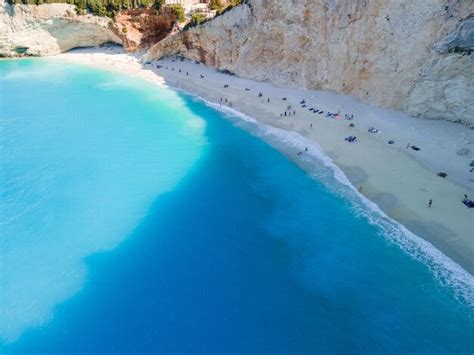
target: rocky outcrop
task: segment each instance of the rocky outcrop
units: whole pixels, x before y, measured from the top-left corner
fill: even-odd
[[[435,47],[442,53],[457,52],[471,54],[474,47],[474,15],[471,15],[471,17],[461,21],[458,25],[454,31],[453,31],[439,42]]]
[[[175,13],[168,8],[164,8],[159,11],[151,8],[141,8],[121,11],[114,16],[114,22],[119,31],[123,41],[123,45],[127,51],[134,51],[147,49],[152,45],[160,41],[176,29],[176,23],[177,19]]]
[[[122,43],[121,39],[117,34],[110,19],[89,15],[77,15],[73,5],[65,4],[19,5],[11,5],[4,0],[0,0],[0,56],[7,57],[12,57],[26,55],[33,55],[37,56],[52,55],[78,47],[94,46],[109,42]]]
[[[273,81],[276,85],[327,90],[352,95],[365,102],[404,111],[411,115],[435,119],[446,119],[474,126],[474,56],[473,24],[474,2],[458,0],[431,0],[409,1],[374,0],[294,0],[290,1],[250,0],[212,21],[165,40],[152,47],[145,60],[158,58],[179,53],[193,60],[198,60],[221,69],[227,69],[247,78]]]

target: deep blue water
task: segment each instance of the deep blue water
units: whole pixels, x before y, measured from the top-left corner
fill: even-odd
[[[344,190],[323,164],[316,161],[315,180],[255,135],[262,135],[262,128],[225,115],[184,94],[116,74],[44,59],[0,62],[1,236],[0,341],[2,353],[60,354],[77,353],[272,353],[292,354],[335,353],[472,353],[474,349],[474,312],[468,298],[473,292],[468,274],[467,286],[455,281],[461,277],[442,269],[435,257],[420,257],[413,249],[400,247],[387,229],[374,222],[375,215]]]

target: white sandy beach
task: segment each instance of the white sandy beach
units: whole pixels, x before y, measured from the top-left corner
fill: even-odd
[[[399,221],[411,231],[428,241],[472,274],[474,273],[474,209],[469,209],[461,202],[465,193],[474,200],[474,172],[469,172],[472,153],[458,156],[457,151],[462,148],[474,149],[474,130],[455,123],[412,118],[396,111],[378,108],[360,103],[350,97],[324,92],[277,87],[273,85],[219,73],[215,70],[193,62],[170,59],[163,60],[149,64],[141,64],[137,56],[123,53],[118,47],[105,47],[97,49],[81,49],[62,54],[58,58],[126,73],[162,85],[167,85],[185,90],[209,101],[229,106],[267,125],[295,132],[318,143],[324,151],[342,170],[355,187],[365,196],[376,203],[389,216]],[[280,116],[289,104],[296,114],[288,117]],[[357,136],[357,143],[348,143],[343,139],[351,134]],[[325,117],[328,112],[341,112],[339,119]],[[290,158],[298,163],[301,158],[296,148]],[[418,151],[405,148],[409,142],[422,150]],[[325,111],[321,115],[310,112],[309,107]],[[346,121],[343,114],[354,114],[354,120]],[[369,126],[374,126],[380,133],[368,133]],[[436,176],[440,171],[448,174],[447,179]],[[303,108],[298,104],[303,98],[308,106]],[[430,209],[427,204],[431,198],[433,203]],[[393,140],[395,144],[389,145],[387,140]],[[356,126],[348,127],[351,122]]]

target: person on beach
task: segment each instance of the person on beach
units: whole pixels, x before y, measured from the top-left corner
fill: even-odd
[[[268,97],[267,102],[270,103],[270,98],[269,99]]]
[[[431,208],[432,204],[433,200],[432,202],[432,199],[430,199],[428,205],[429,208]]]

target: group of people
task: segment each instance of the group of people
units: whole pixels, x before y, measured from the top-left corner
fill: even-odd
[[[163,67],[165,66],[158,64],[156,66],[157,69],[161,69],[163,68],[167,70],[169,69],[168,66]],[[182,73],[182,69],[179,68],[178,71],[180,73]],[[189,76],[189,72],[187,70],[186,72],[186,76]],[[201,73],[201,78],[205,78],[204,77]],[[174,67],[172,67],[171,70],[174,71]]]
[[[325,111],[312,107],[308,109],[309,111],[314,113],[317,114],[323,114],[324,112]],[[304,99],[299,102],[301,108],[305,108],[307,107],[306,102]]]
[[[284,112],[280,113],[280,117],[288,117],[296,115],[296,110],[292,109],[291,105],[288,105]],[[335,119],[341,116],[340,110],[337,112],[326,112],[325,116],[331,118]],[[324,114],[326,111],[311,107],[307,110],[316,114]],[[357,142],[357,137],[352,135],[345,138],[345,142],[353,143]],[[350,121],[354,120],[354,114],[344,114],[344,119]],[[380,131],[371,125],[368,129],[368,132],[373,133],[379,133]],[[307,108],[307,103],[303,98],[299,103],[301,108]],[[419,152],[420,148],[414,145],[410,145],[408,142],[407,147],[412,149]],[[232,103],[221,97],[220,100],[220,105],[224,102],[229,104],[229,106],[232,106]],[[263,93],[259,91],[258,96],[259,98],[263,98]],[[388,144],[392,145],[395,143],[393,140],[389,140]],[[349,126],[351,128],[355,127],[354,123],[351,122]],[[227,88],[230,86],[226,83],[223,88]],[[281,101],[285,101],[288,99],[284,96]],[[159,69],[163,67],[162,65],[155,66]],[[200,78],[203,79],[204,75],[200,73]],[[245,91],[251,91],[246,86]],[[267,102],[270,103],[270,98],[267,98]],[[186,72],[186,75],[189,75],[189,72]],[[182,69],[179,69],[180,74]],[[311,129],[313,124],[310,124]],[[165,69],[169,69],[166,66]]]
[[[306,146],[304,151],[300,151],[296,154],[299,156],[303,154],[304,152],[308,152],[308,148]]]
[[[309,111],[314,113],[317,114],[322,114],[325,112],[322,110],[317,109],[313,108],[310,108]]]
[[[232,107],[232,102],[226,98],[224,98],[220,97],[220,104],[219,102],[220,106],[221,106],[223,102],[227,104],[230,107]]]
[[[350,143],[354,143],[357,142],[357,138],[358,137],[351,135],[347,137],[346,136],[345,141],[346,141]]]
[[[286,110],[282,113],[280,113],[280,117],[284,117],[295,116],[296,114],[296,110],[293,109],[291,105],[287,105]]]
[[[326,117],[332,118],[334,119],[340,116],[340,111],[339,111],[336,113],[332,113],[328,111],[326,114]]]

